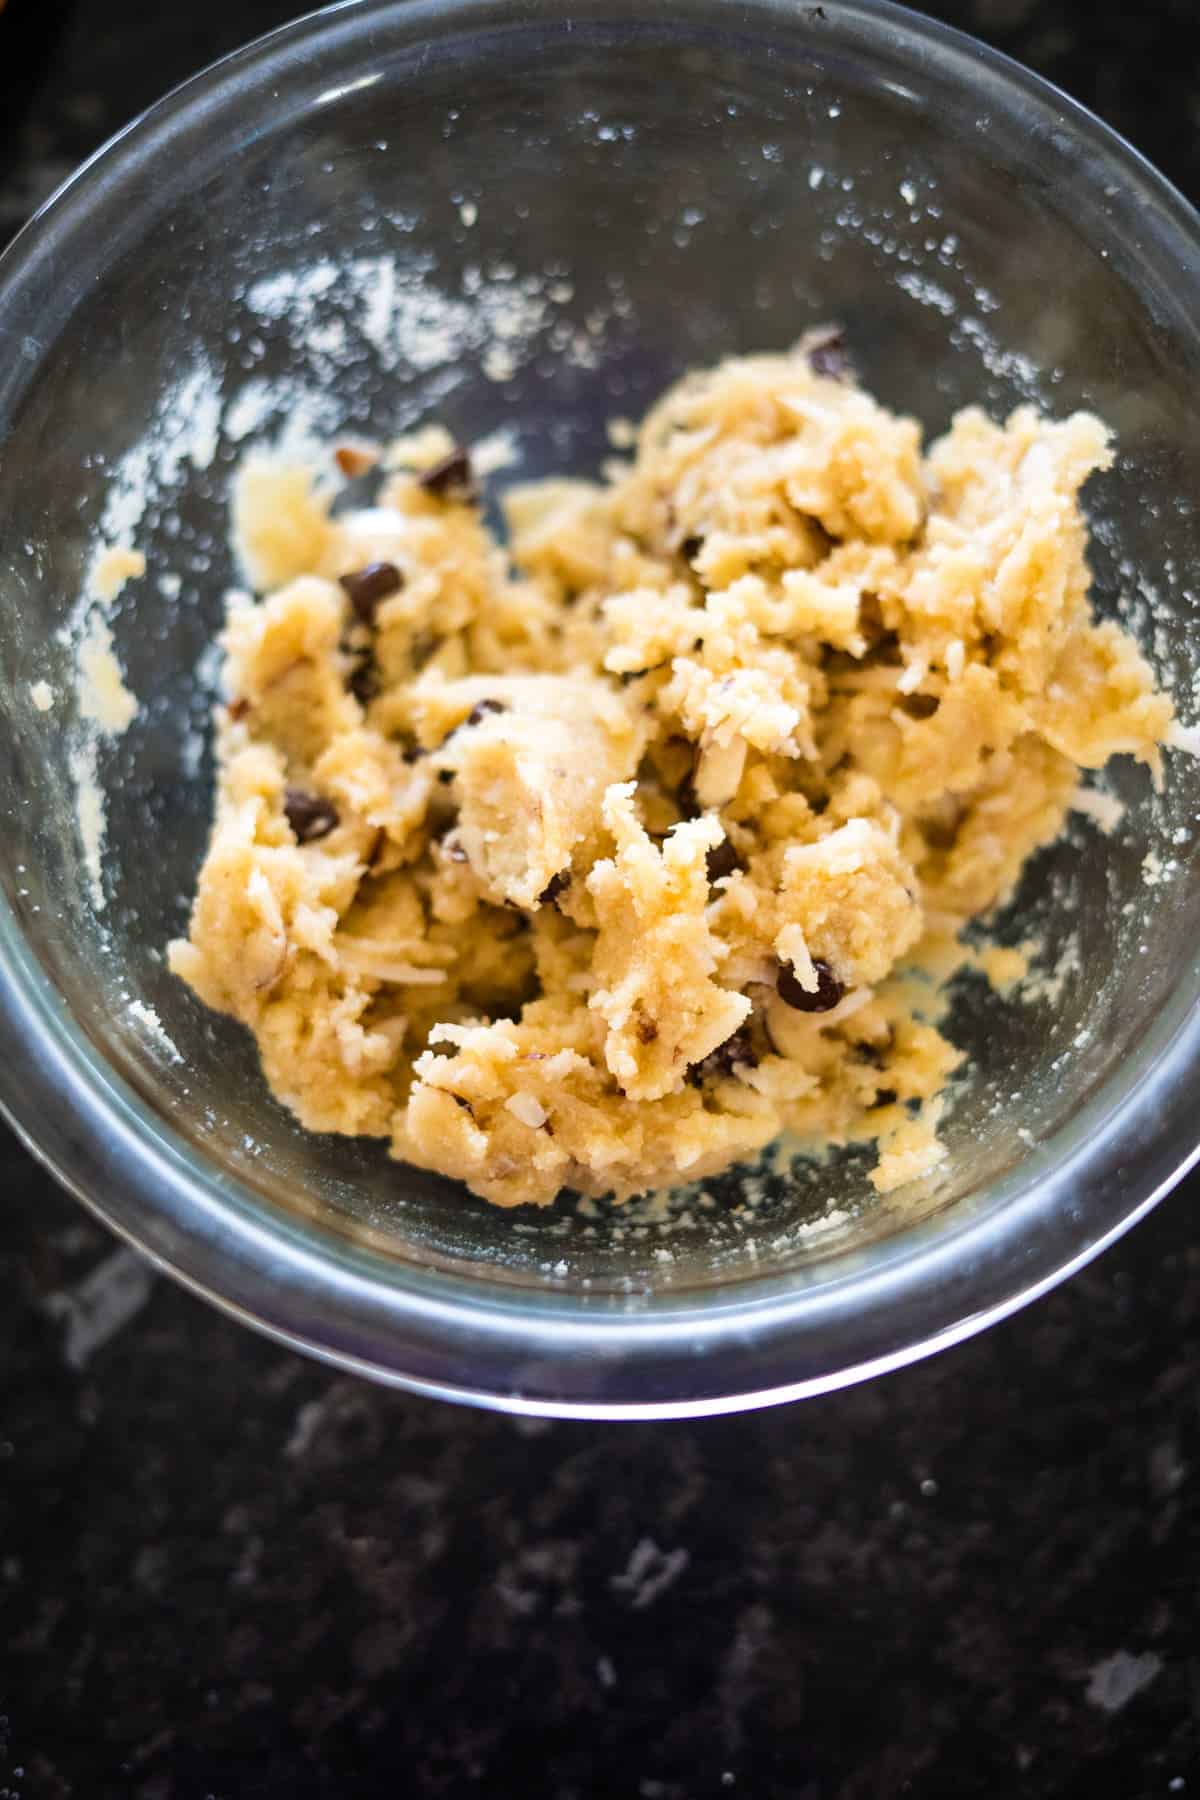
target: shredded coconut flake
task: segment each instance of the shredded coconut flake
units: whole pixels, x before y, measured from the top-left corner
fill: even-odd
[[[545,1109],[535,1096],[527,1092],[517,1092],[510,1096],[505,1103],[508,1111],[522,1123],[532,1129],[539,1129],[546,1123],[548,1115]]]

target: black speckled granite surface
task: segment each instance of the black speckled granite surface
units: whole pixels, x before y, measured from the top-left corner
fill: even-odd
[[[876,1384],[787,1410],[698,1424],[617,1427],[512,1422],[374,1390],[271,1347],[140,1270],[5,1136],[0,1167],[0,1799],[294,1800],[479,1794],[679,1800],[721,1795],[856,1800],[894,1795],[1151,1797],[1200,1791],[1200,1344],[1200,1257],[1190,1224],[1195,1182],[1070,1287],[979,1340]],[[81,156],[169,85],[295,10],[281,1],[12,0],[0,17],[0,241]],[[1041,69],[1126,132],[1192,196],[1200,196],[1200,64],[1185,48],[1195,0],[949,0],[933,9]],[[88,1338],[85,1300],[101,1283],[129,1317],[102,1345]]]

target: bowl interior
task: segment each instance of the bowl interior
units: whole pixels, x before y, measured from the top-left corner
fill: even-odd
[[[950,1034],[972,1054],[945,1127],[951,1160],[939,1184],[874,1202],[862,1153],[728,1177],[673,1205],[502,1214],[362,1143],[308,1136],[268,1096],[246,1035],[206,1013],[164,969],[163,945],[183,928],[210,815],[211,644],[234,571],[226,538],[229,476],[250,441],[388,434],[437,417],[464,441],[508,430],[517,460],[490,482],[599,467],[611,416],[637,416],[673,376],[734,351],[786,346],[815,322],[841,320],[867,385],[937,433],[962,403],[1096,408],[1117,433],[1119,464],[1089,489],[1098,606],[1128,621],[1190,718],[1199,639],[1189,575],[1199,559],[1200,442],[1186,397],[1197,373],[1197,336],[1137,236],[1135,198],[1106,181],[1103,157],[1004,79],[950,47],[931,59],[903,20],[884,27],[871,9],[692,6],[672,20],[616,5],[576,8],[576,30],[512,7],[381,6],[332,15],[301,54],[284,41],[222,68],[145,124],[62,199],[7,322],[21,351],[0,380],[0,587],[5,695],[3,884],[28,943],[102,1058],[195,1150],[265,1207],[304,1215],[315,1232],[350,1233],[386,1256],[519,1284],[704,1287],[854,1252],[932,1210],[973,1208],[1125,1069],[1173,994],[1190,984],[1200,898],[1192,770],[1175,756],[1162,794],[1126,765],[1104,778],[1128,809],[1111,836],[1077,817],[1066,840],[1035,860],[998,936],[1042,940],[1033,992],[1005,1002],[971,978],[956,991]],[[79,715],[73,664],[90,562],[101,539],[136,544],[148,565],[113,608],[112,635],[139,713],[119,740],[97,740]],[[103,796],[102,908],[81,849],[79,776]]]

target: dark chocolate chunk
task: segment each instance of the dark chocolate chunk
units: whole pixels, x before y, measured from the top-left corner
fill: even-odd
[[[777,993],[787,1005],[802,1012],[819,1013],[831,1010],[843,999],[846,990],[827,962],[813,958],[813,967],[817,977],[817,986],[814,991],[803,987],[791,966],[781,961],[777,978]]]
[[[300,844],[309,843],[325,837],[337,827],[340,818],[337,810],[327,798],[290,786],[285,792],[284,813]]]
[[[657,1024],[654,1020],[644,1017],[639,1018],[637,1029],[637,1035],[640,1043],[647,1045],[657,1040],[660,1031]]]
[[[683,539],[680,545],[680,552],[684,559],[690,562],[702,551],[704,540],[700,535],[689,535]]]
[[[418,476],[418,486],[437,498],[467,500],[475,498],[477,493],[469,454],[463,447],[457,447]]]
[[[731,1074],[738,1065],[754,1067],[758,1062],[748,1025],[743,1024],[738,1030],[701,1060],[688,1069],[686,1078],[693,1086],[701,1086],[706,1080]]]
[[[706,860],[707,875],[710,885],[730,875],[742,866],[740,857],[730,839],[726,838],[708,850]]]
[[[438,771],[438,779],[441,784],[448,785],[454,780],[456,771],[448,768],[443,768]]]
[[[571,877],[569,871],[562,870],[556,873],[538,897],[538,905],[552,904],[563,893],[570,884]]]
[[[872,1104],[877,1107],[881,1107],[895,1104],[898,1097],[895,1090],[885,1088],[877,1091]]]
[[[385,560],[369,564],[358,570],[341,575],[339,583],[348,596],[356,614],[364,624],[372,624],[378,607],[382,601],[400,590],[404,584],[404,577],[395,565]]]
[[[413,743],[404,747],[402,751],[402,760],[407,764],[412,765],[426,756],[428,752],[418,744]]]
[[[375,698],[379,690],[379,673],[372,655],[368,651],[359,657],[347,680],[348,691],[365,707]]]
[[[459,864],[466,864],[469,860],[468,852],[457,837],[447,837],[444,841],[445,855],[449,861]]]
[[[825,378],[840,381],[846,380],[851,372],[845,335],[839,327],[831,326],[813,331],[806,335],[804,346],[809,364],[814,373]]]
[[[504,713],[507,709],[506,703],[494,698],[484,698],[474,705],[468,715],[465,722],[467,726],[474,726],[479,724],[486,715]]]
[[[922,721],[931,717],[937,712],[940,702],[937,696],[920,693],[912,693],[902,697],[900,703],[901,708],[907,715],[915,720]]]
[[[250,702],[245,696],[239,696],[229,702],[227,710],[228,717],[231,722],[238,722],[245,718],[250,709]]]

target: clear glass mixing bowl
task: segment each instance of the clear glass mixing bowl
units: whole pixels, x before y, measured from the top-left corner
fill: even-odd
[[[575,0],[569,8],[520,0],[365,0],[298,22],[199,76],[125,131],[71,180],[0,261],[0,597],[3,667],[0,1087],[18,1130],[78,1196],[175,1274],[229,1310],[315,1355],[423,1390],[527,1411],[624,1415],[714,1411],[814,1392],[902,1362],[996,1319],[1077,1266],[1148,1208],[1193,1158],[1199,1127],[1196,776],[1174,755],[1162,795],[1129,767],[1111,777],[1129,810],[1111,837],[1084,821],[1029,869],[1007,936],[1043,933],[1052,980],[1027,1004],[962,987],[951,1031],[973,1054],[945,1127],[951,1158],[942,1183],[873,1202],[861,1153],[717,1184],[673,1208],[503,1214],[365,1144],[307,1136],[267,1095],[245,1035],[202,1010],[164,968],[163,944],[183,926],[211,805],[205,652],[233,576],[225,534],[228,474],[247,441],[286,430],[393,432],[435,414],[464,440],[511,428],[524,475],[598,466],[612,414],[636,415],[673,375],[736,350],[786,345],[816,321],[843,321],[866,383],[936,432],[962,402],[1096,407],[1118,433],[1119,463],[1091,488],[1098,602],[1130,619],[1190,719],[1200,662],[1192,572],[1199,560],[1200,237],[1193,212],[1132,150],[1048,86],[953,32],[883,4],[760,0]],[[95,751],[107,811],[102,908],[96,906],[79,834],[74,784],[87,743],[71,688],[77,600],[99,537],[132,539],[149,561],[115,607],[113,637],[140,710],[127,734]]]

